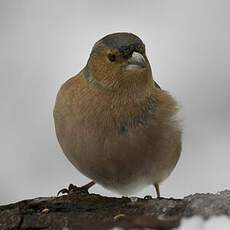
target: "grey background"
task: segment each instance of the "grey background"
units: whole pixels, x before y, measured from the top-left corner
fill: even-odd
[[[100,0],[95,1],[57,0],[0,0],[0,157],[0,203],[7,203],[26,198],[55,195],[57,191],[71,183],[80,185],[90,181],[82,175],[67,161],[57,142],[54,131],[52,111],[57,91],[61,84],[71,76],[79,72],[86,62],[93,44],[103,36],[109,33],[120,31],[126,31],[135,33],[143,39],[147,48],[147,53],[154,71],[154,76],[161,87],[171,92],[177,99],[181,105],[184,130],[183,147],[182,156],[174,172],[161,186],[163,196],[181,197],[196,192],[216,192],[220,190],[229,188],[230,158],[229,154],[230,140],[229,78],[230,70],[230,46],[229,42],[230,34],[230,0],[156,0],[149,1],[131,0],[127,1],[121,0],[112,1]],[[97,185],[90,191],[107,195],[115,195]],[[148,187],[137,195],[153,194],[153,187]]]

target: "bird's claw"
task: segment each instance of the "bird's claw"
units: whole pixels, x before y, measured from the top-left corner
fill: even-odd
[[[58,197],[60,194],[68,194],[69,192],[70,191],[66,188],[59,190],[57,194]]]
[[[57,194],[58,197],[61,194],[65,194],[80,193],[78,192],[83,193],[89,193],[88,190],[91,187],[95,184],[93,181],[83,186],[79,187],[75,185],[71,184],[68,187],[68,188],[61,189]]]
[[[83,188],[85,186],[79,187],[75,185],[71,184],[67,187],[69,188],[60,189],[62,190],[58,191],[57,196],[59,196],[61,194],[71,194],[77,192],[87,192],[88,194],[88,190]]]
[[[146,200],[152,200],[153,199],[151,195],[147,195],[143,198]]]

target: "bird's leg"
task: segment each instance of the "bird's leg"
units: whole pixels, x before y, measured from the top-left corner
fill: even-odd
[[[93,181],[90,182],[80,187],[76,186],[77,185],[70,184],[68,188],[61,189],[57,194],[57,197],[59,194],[63,194],[67,193],[68,194],[78,192],[83,192],[88,193],[88,189],[92,187],[94,184],[95,186],[95,182]]]
[[[154,185],[157,195],[157,199],[160,199],[161,198],[160,193],[160,191],[159,184],[157,183],[155,184]]]
[[[94,184],[95,186],[95,182],[93,181],[90,182],[81,187],[79,187],[85,191],[89,191],[87,190],[92,187]]]

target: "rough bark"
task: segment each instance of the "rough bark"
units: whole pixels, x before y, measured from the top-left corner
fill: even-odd
[[[105,197],[95,194],[90,194],[82,192],[75,193],[58,197],[45,197],[21,201],[16,203],[3,206],[0,206],[0,230],[11,229],[41,229],[70,230],[75,229],[79,230],[84,229],[88,230],[119,229],[157,229],[166,230],[178,227],[182,218],[197,215],[201,216],[205,219],[215,215],[230,215],[230,191],[227,190],[216,194],[198,194],[190,195],[182,199],[153,199],[149,197],[145,199],[137,198],[129,198],[125,197],[119,198]]]

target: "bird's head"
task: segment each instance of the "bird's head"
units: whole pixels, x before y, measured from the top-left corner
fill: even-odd
[[[138,85],[151,84],[152,78],[151,68],[145,53],[145,46],[141,39],[135,35],[131,33],[126,33],[116,33],[110,34],[104,37],[97,42],[95,44],[90,55],[86,68],[88,77],[93,80],[96,81],[104,87],[115,89],[123,87],[128,87],[132,85]]]

